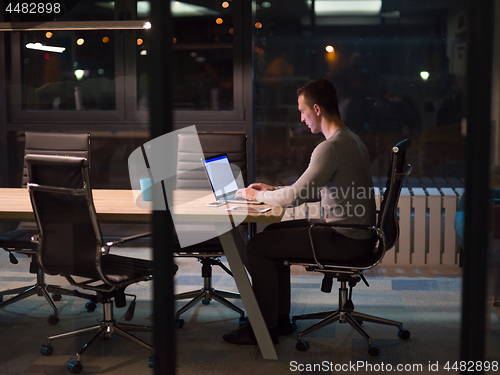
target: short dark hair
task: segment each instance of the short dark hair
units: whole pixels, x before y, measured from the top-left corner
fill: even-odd
[[[306,103],[311,109],[317,103],[328,115],[336,115],[340,116],[337,93],[334,85],[332,81],[325,79],[316,79],[311,81],[310,81],[297,90],[297,96],[303,95]]]

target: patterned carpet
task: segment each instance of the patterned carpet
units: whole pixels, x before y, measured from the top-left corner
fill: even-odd
[[[238,326],[238,314],[216,302],[205,305],[199,303],[182,316],[185,321],[184,327],[177,330],[177,373],[182,375],[221,374],[327,374],[399,372],[429,374],[459,373],[444,367],[459,360],[459,341],[461,298],[461,270],[457,267],[402,267],[381,265],[366,274],[370,287],[360,284],[354,290],[353,301],[358,311],[403,322],[405,328],[411,331],[411,338],[405,341],[397,338],[397,328],[369,323],[362,324],[381,351],[378,357],[368,356],[366,341],[347,324],[333,324],[306,337],[311,347],[306,353],[295,350],[296,336],[281,336],[279,344],[275,346],[279,359],[275,361],[263,360],[257,347],[235,346],[222,341],[222,335]],[[46,319],[52,310],[43,297],[33,296],[0,310],[0,337],[2,344],[0,355],[0,374],[68,374],[67,363],[84,344],[89,336],[53,341],[54,354],[49,357],[40,355],[39,349],[49,335],[94,324],[101,319],[101,307],[91,313],[84,309],[85,300],[65,296],[58,303],[60,322],[54,326],[47,324]],[[82,358],[83,374],[153,374],[148,366],[149,351],[115,336],[97,343],[86,352]],[[305,272],[301,267],[292,267],[292,315],[337,308],[338,291],[334,289],[330,295],[319,291],[321,277]],[[0,251],[0,281],[1,289],[27,285],[34,281],[34,276],[28,273],[28,259],[22,256],[18,265],[9,264],[7,252]],[[195,259],[178,259],[179,271],[176,277],[176,291],[181,292],[199,288],[202,284],[200,265]],[[135,317],[131,323],[152,325],[151,282],[145,282],[129,288],[127,292],[138,295]],[[489,361],[500,361],[500,319],[491,307],[489,338]],[[236,291],[233,280],[220,269],[214,268],[213,286],[222,289]],[[123,249],[124,253],[148,258],[151,251],[147,249]],[[115,318],[124,323],[125,309],[115,309]],[[65,281],[57,277],[47,277],[48,283],[65,285]],[[151,335],[147,333],[134,333],[139,337],[151,343]],[[301,320],[298,324],[300,331],[313,323]],[[176,306],[181,307],[186,301],[178,301]],[[237,305],[243,308],[241,301],[235,301]]]

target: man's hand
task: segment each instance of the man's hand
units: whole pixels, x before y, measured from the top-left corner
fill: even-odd
[[[256,183],[249,185],[248,189],[249,188],[251,188],[259,191],[264,190],[264,191],[266,190],[271,191],[279,189],[277,188],[279,187],[272,186],[262,183]]]
[[[245,198],[250,201],[256,201],[256,196],[259,191],[260,190],[253,189],[250,185],[249,187],[241,189],[238,190],[236,194],[236,198],[242,197]]]

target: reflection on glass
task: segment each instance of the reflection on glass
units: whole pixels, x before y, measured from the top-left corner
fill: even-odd
[[[383,3],[373,15],[348,15],[335,11],[323,12],[317,0],[315,12],[311,12],[311,3],[305,2],[293,9],[279,2],[271,2],[272,6],[266,7],[262,3],[258,3],[254,27],[254,56],[257,180],[274,185],[288,184],[288,176],[300,175],[307,167],[312,149],[324,139],[314,135],[300,122],[296,93],[297,88],[309,80],[322,77],[333,80],[338,91],[341,116],[347,126],[361,137],[370,152],[372,174],[381,179],[387,176],[388,157],[392,146],[405,138],[411,138],[410,160],[413,166],[412,179],[432,178],[434,186],[463,186],[464,168],[464,147],[463,120],[465,116],[465,1],[437,1],[433,10],[418,2]]]
[[[113,31],[59,31],[55,30],[51,32],[42,31],[36,32],[27,32],[22,35],[21,46],[22,84],[23,110],[115,110],[116,106],[115,90],[115,46],[114,41],[115,35]]]
[[[173,53],[174,57],[173,71],[174,83],[174,110],[195,111],[229,111],[234,109],[234,57],[233,38],[234,32],[232,2],[213,1],[193,2],[187,3],[174,1],[171,6],[174,23]],[[148,109],[147,96],[147,82],[144,78],[147,73],[147,57],[151,34],[146,31],[137,31],[136,49],[137,69],[138,110],[144,110]],[[137,7],[138,19],[145,19],[149,13],[149,2],[139,1]]]

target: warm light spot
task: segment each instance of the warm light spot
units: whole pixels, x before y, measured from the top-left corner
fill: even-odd
[[[421,75],[422,80],[427,81],[429,77],[429,72],[425,71],[421,71],[423,72],[420,72],[420,77]]]
[[[150,22],[146,22],[143,26],[144,29],[151,29],[152,26]]]
[[[45,34],[46,38],[50,39],[51,37],[52,39],[53,33],[49,31],[50,32],[48,32]]]
[[[109,41],[109,37],[103,37],[102,41],[104,42],[102,43],[108,43]]]
[[[226,1],[225,0],[222,4],[223,9],[224,8],[228,8],[229,7],[229,3]]]
[[[256,47],[254,47],[254,53],[255,51],[258,55],[262,56],[266,53],[265,52],[262,48]]]
[[[216,23],[220,25],[221,24],[223,23],[223,19],[221,18],[217,18],[216,21]]]
[[[229,34],[232,34],[230,35],[234,34],[234,29],[232,28],[229,29]]]
[[[333,53],[334,51],[334,47],[330,45],[326,46],[325,50],[329,53]]]
[[[84,44],[84,40],[83,38],[79,38],[79,40],[78,38],[76,42],[77,44],[78,45],[82,45]]]
[[[137,41],[137,45],[139,45],[139,46],[143,44],[143,39],[138,38]]]
[[[177,40],[174,36],[173,40],[173,44],[174,44],[178,41]]]
[[[262,28],[262,24],[260,22],[256,22],[258,23],[255,23],[255,27],[259,29]]]
[[[49,59],[50,57],[50,56],[48,53],[44,55],[45,60],[46,59]]]

